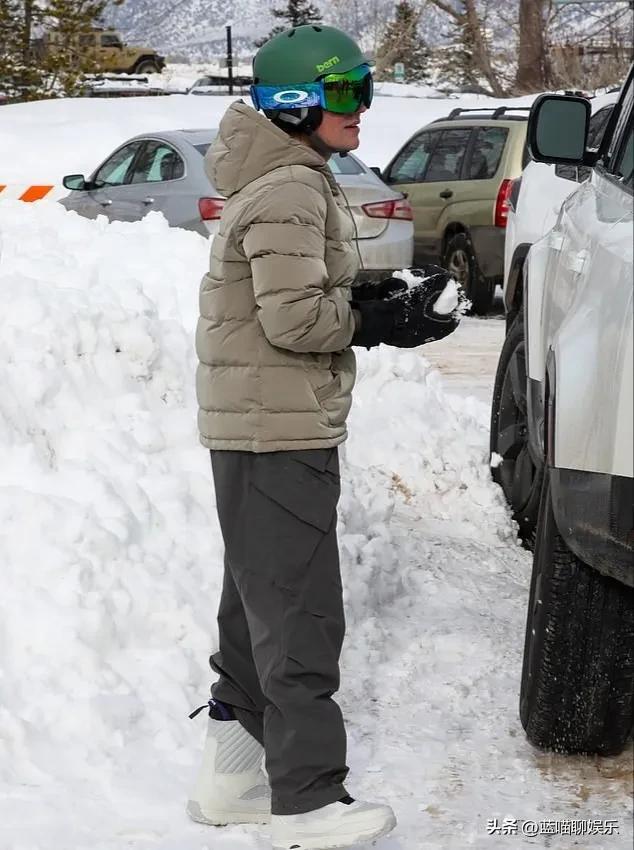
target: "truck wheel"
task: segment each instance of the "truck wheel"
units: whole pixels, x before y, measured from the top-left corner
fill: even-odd
[[[445,251],[443,262],[444,267],[451,273],[462,286],[472,305],[471,311],[478,315],[486,315],[492,307],[495,289],[495,283],[485,278],[479,268],[473,245],[467,234],[459,232],[449,239]]]
[[[622,751],[631,732],[634,703],[634,590],[596,571],[575,556],[559,534],[553,513],[550,477],[546,472],[541,500],[527,618],[520,700],[520,718],[529,739],[536,746],[562,752],[613,755]]]
[[[161,73],[160,69],[155,61],[151,59],[141,59],[134,67],[132,73],[136,74],[140,74]]]
[[[523,310],[520,310],[509,330],[502,348],[496,374],[492,402],[490,440],[491,455],[498,454],[503,460],[492,467],[492,476],[495,482],[501,486],[507,501],[513,512],[513,519],[518,523],[520,539],[530,549],[533,545],[539,507],[543,470],[543,463],[536,463],[530,452],[528,424],[526,356],[525,350]]]

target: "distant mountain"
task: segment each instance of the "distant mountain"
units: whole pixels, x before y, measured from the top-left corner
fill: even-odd
[[[254,41],[264,36],[278,23],[271,14],[271,7],[280,8],[286,5],[285,0],[128,0],[122,7],[110,7],[106,20],[110,24],[119,28],[129,41],[145,42],[169,54],[181,54],[194,61],[202,61],[224,55],[227,23],[231,23],[236,50],[242,54],[253,54]],[[339,26],[363,42],[365,49],[372,49],[382,23],[388,19],[394,7],[393,0],[314,0],[323,15],[324,23]],[[442,38],[443,16],[431,10],[425,17],[425,37],[429,42]]]
[[[122,7],[110,7],[106,17],[108,23],[119,28],[130,42],[145,42],[169,55],[181,55],[192,61],[204,61],[225,55],[226,25],[231,22],[236,53],[243,57],[253,54],[255,40],[267,34],[276,23],[270,9],[286,6],[286,0],[127,0]],[[364,49],[371,51],[375,48],[384,24],[392,14],[395,4],[394,0],[314,0],[323,15],[324,23],[339,26],[361,41]],[[561,7],[552,33],[560,40],[575,41],[596,32],[609,35],[608,23],[615,14],[621,15],[619,26],[630,29],[632,17],[626,2],[598,2]],[[517,20],[517,0],[487,0],[489,13],[486,19],[491,39],[507,50],[517,36],[513,23]],[[420,28],[421,35],[429,45],[447,43],[450,18],[429,5],[424,12]]]

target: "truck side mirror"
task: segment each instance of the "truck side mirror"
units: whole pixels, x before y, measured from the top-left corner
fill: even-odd
[[[586,153],[591,110],[590,103],[583,97],[548,95],[539,96],[533,105],[529,118],[527,142],[531,156],[537,161],[547,163],[580,165],[586,163]]]

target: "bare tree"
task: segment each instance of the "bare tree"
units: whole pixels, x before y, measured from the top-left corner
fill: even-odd
[[[455,6],[448,0],[428,0],[431,4],[451,17],[456,24],[465,30],[468,35],[464,41],[472,45],[474,65],[486,80],[494,96],[503,97],[505,93],[504,88],[493,66],[490,48],[482,21],[479,15],[475,0],[460,0]]]
[[[522,93],[543,90],[547,84],[546,12],[547,0],[520,0],[519,11],[519,39],[518,62],[515,83],[515,87],[518,93]]]

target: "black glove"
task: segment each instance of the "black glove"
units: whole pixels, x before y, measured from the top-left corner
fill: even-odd
[[[434,304],[452,277],[447,271],[436,266],[429,266],[422,270],[412,270],[413,275],[419,274],[421,281],[406,292],[402,292],[387,300],[382,301],[378,300],[353,302],[352,307],[361,313],[361,323],[354,335],[351,344],[369,348],[384,343],[403,348],[417,347],[425,343],[441,339],[450,334],[458,327],[461,317],[459,307],[446,314],[438,314],[433,309]]]
[[[383,300],[408,289],[407,283],[403,280],[391,277],[378,282],[367,282],[352,286],[352,297],[353,301]]]

